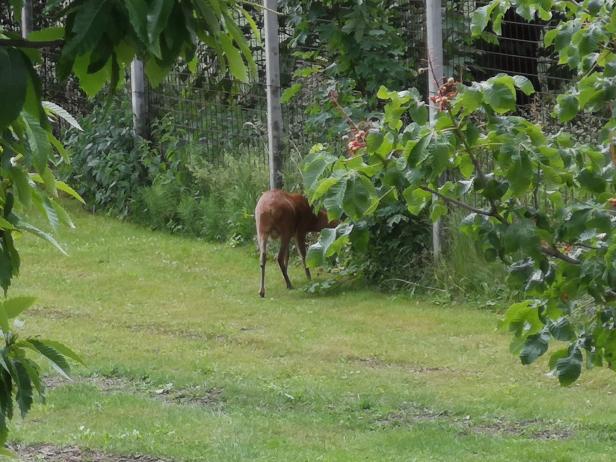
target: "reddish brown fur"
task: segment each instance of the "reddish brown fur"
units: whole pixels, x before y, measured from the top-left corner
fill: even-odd
[[[293,288],[287,274],[289,254],[289,246],[291,239],[295,237],[298,250],[301,257],[307,278],[311,279],[310,271],[306,266],[306,233],[311,232],[317,232],[327,227],[332,227],[336,225],[328,221],[326,212],[321,210],[318,215],[314,213],[307,200],[303,195],[290,193],[280,190],[272,190],[264,193],[256,204],[255,215],[258,244],[260,253],[261,281],[260,296],[265,297],[265,269],[267,241],[269,237],[280,238],[281,242],[278,260],[280,268],[288,288]]]

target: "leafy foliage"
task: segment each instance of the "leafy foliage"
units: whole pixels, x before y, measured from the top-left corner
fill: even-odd
[[[90,96],[97,95],[107,84],[113,92],[118,88],[127,66],[136,56],[144,61],[146,73],[151,83],[156,86],[179,58],[191,63],[200,42],[213,50],[235,79],[247,81],[256,74],[256,67],[245,37],[234,21],[235,12],[244,13],[240,3],[234,0],[151,0],[79,0],[60,2],[48,2],[49,11],[55,10],[61,27],[50,27],[34,32],[24,39],[1,23],[0,30],[0,198],[0,286],[6,294],[12,280],[19,272],[21,261],[13,239],[18,234],[31,233],[62,249],[51,234],[25,221],[25,212],[32,208],[40,212],[53,230],[62,224],[73,226],[71,219],[58,200],[61,191],[83,202],[78,193],[65,183],[57,180],[54,171],[58,165],[69,161],[68,154],[51,129],[52,119],[60,118],[79,129],[75,119],[57,104],[42,102],[40,77],[35,66],[40,60],[38,49],[51,46],[60,47],[56,69],[60,81],[76,74],[81,88]],[[34,339],[19,341],[9,322],[30,304],[32,300],[6,299],[0,306],[0,326],[5,347],[0,351],[0,443],[5,444],[7,436],[7,422],[13,417],[13,398],[24,416],[31,407],[34,390],[42,395],[43,390],[38,366],[24,354],[29,349],[46,357],[57,370],[65,374],[69,371],[67,359],[80,360],[73,352],[59,343]],[[101,160],[116,140],[126,138],[127,132],[118,135],[113,133],[106,146],[98,140],[83,147],[88,152],[94,146],[96,157],[85,160],[97,166],[96,184],[128,190],[134,172],[116,172],[113,168],[119,152],[113,153],[111,161]],[[18,19],[23,1],[13,0],[8,5],[9,16]],[[96,197],[101,204],[109,201],[104,197]]]
[[[337,78],[349,78],[357,82],[357,89],[364,94],[373,94],[382,83],[395,87],[403,85],[416,73],[408,62],[408,50],[412,42],[406,38],[402,31],[407,22],[404,12],[396,3],[373,0],[363,1],[350,0],[340,1],[307,1],[285,0],[279,3],[282,9],[289,11],[288,20],[293,29],[293,35],[290,41],[282,45],[293,49],[320,47],[319,57],[335,65],[334,73]]]
[[[62,165],[62,174],[87,202],[89,207],[96,210],[109,210],[121,216],[128,215],[137,190],[148,178],[147,166],[155,162],[156,154],[152,152],[144,141],[135,138],[132,129],[132,115],[128,100],[124,98],[114,98],[113,103],[105,105],[96,105],[90,114],[81,119],[82,132],[70,130],[66,133],[64,140],[71,162]]]
[[[568,342],[568,347],[551,354],[550,369],[563,385],[570,385],[580,375],[582,363],[612,367],[614,326],[616,311],[616,280],[613,276],[616,248],[615,186],[616,158],[611,159],[614,119],[607,121],[595,145],[579,144],[568,133],[545,134],[541,127],[511,113],[516,109],[517,92],[532,94],[533,87],[525,77],[500,74],[484,82],[465,85],[446,82],[437,101],[441,110],[433,123],[428,122],[426,106],[416,91],[394,92],[382,87],[377,94],[386,104],[380,127],[368,135],[366,146],[351,158],[336,157],[325,145],[317,147],[304,166],[312,201],[324,204],[332,218],[344,217],[355,225],[393,203],[405,203],[412,215],[427,210],[435,220],[457,207],[467,213],[459,228],[477,241],[487,261],[499,260],[509,267],[509,283],[526,299],[509,307],[502,326],[513,333],[512,351],[519,354],[523,364],[530,364],[548,351],[553,340]],[[616,97],[609,91],[610,71],[616,56],[609,46],[616,32],[611,21],[615,14],[613,2],[582,6],[569,2],[523,2],[515,2],[521,15],[529,19],[536,13],[546,16],[552,8],[560,9],[565,18],[546,38],[547,46],[555,43],[561,62],[576,69],[580,76],[573,88],[559,99],[554,113],[563,123],[582,110],[604,112]],[[494,31],[511,2],[494,1],[476,12],[474,30],[477,35],[492,21]],[[363,231],[354,227],[350,234],[320,237],[332,250]],[[563,191],[573,189],[575,198],[565,202]],[[322,241],[310,250],[321,254],[325,247]],[[471,193],[480,199],[478,206],[469,201]],[[541,206],[538,195],[545,196],[546,207]],[[447,170],[449,179],[442,184],[441,177]]]

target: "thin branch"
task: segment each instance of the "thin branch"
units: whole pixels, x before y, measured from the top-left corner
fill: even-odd
[[[357,131],[359,131],[359,127],[357,125],[351,118],[344,109],[339,102],[337,92],[334,95],[334,92],[330,92],[328,96],[330,100],[343,116],[345,120],[351,127]]]
[[[568,263],[575,264],[581,264],[581,261],[567,255],[563,253],[553,246],[546,243],[541,245],[540,249],[545,255],[560,259]]]
[[[45,48],[59,47],[64,44],[64,40],[35,41],[32,41],[24,39],[0,39],[0,47],[9,47],[30,48],[34,49]]]
[[[496,218],[500,221],[504,222],[504,219],[494,212],[474,207],[462,201],[446,196],[438,191],[432,188],[425,186],[420,186],[418,188],[435,195],[447,202],[457,205],[468,210],[482,215]]]

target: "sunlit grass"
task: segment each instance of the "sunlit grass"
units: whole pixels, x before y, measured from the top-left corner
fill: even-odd
[[[64,341],[85,356],[88,366],[75,369],[76,381],[51,389],[47,405],[37,405],[27,419],[16,424],[10,436],[27,443],[41,442],[94,448],[117,453],[145,453],[180,460],[223,461],[246,460],[312,461],[401,460],[612,460],[616,445],[611,436],[616,428],[615,375],[607,370],[587,371],[577,385],[565,390],[545,374],[545,363],[524,368],[508,351],[508,336],[496,331],[497,314],[461,306],[435,306],[424,300],[360,290],[329,296],[311,297],[299,290],[287,291],[275,264],[268,265],[266,300],[258,298],[258,263],[251,248],[238,249],[157,233],[107,218],[76,213],[77,230],[61,233],[71,256],[63,257],[45,243],[27,237],[19,243],[23,251],[23,272],[12,294],[25,293],[37,296],[37,305],[26,317],[26,333]],[[174,400],[185,390],[217,390],[212,402]],[[298,287],[305,284],[300,266],[292,266],[291,277]],[[99,377],[111,377],[121,385],[106,390]]]

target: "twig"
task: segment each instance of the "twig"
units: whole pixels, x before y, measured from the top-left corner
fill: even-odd
[[[575,264],[581,264],[581,261],[565,254],[560,251],[556,248],[550,244],[543,243],[540,248],[545,255],[560,259],[568,263]]]
[[[391,278],[389,279],[384,280],[384,282],[389,282],[391,281],[396,282],[400,282],[404,283],[408,285],[412,285],[418,287],[430,290],[438,291],[447,293],[447,290],[428,286],[421,285],[417,283],[397,278]]]
[[[446,196],[438,191],[432,188],[425,186],[420,186],[418,188],[435,195],[446,201],[454,204],[476,213],[486,216],[488,216],[496,218],[500,221],[505,220],[497,214],[492,211],[477,208],[470,205],[466,203],[450,197]]]
[[[353,127],[356,131],[360,130],[358,126],[356,124],[346,112],[342,106],[340,104],[338,100],[338,96],[337,92],[333,91],[332,90],[328,96],[330,100],[343,116],[346,120],[347,123]]]

